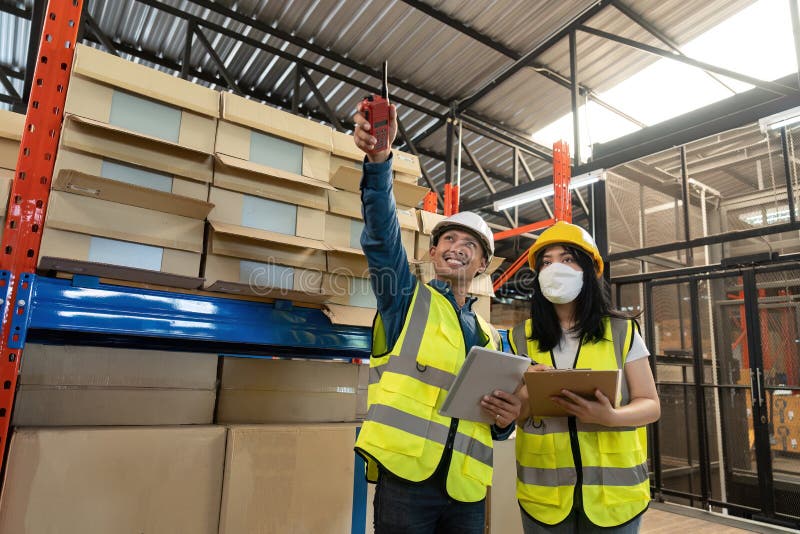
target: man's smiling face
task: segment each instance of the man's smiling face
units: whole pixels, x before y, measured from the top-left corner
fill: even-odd
[[[486,256],[480,241],[476,236],[471,233],[456,229],[445,230],[440,236],[436,245],[431,245],[430,252],[437,278],[451,283],[471,281],[478,273],[484,272],[487,266]]]

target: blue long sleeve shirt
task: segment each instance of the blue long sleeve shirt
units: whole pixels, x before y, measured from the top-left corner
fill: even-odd
[[[384,163],[364,162],[361,186],[362,212],[365,224],[361,237],[361,244],[369,266],[371,284],[377,300],[377,309],[383,323],[385,335],[385,347],[392,348],[399,337],[417,285],[419,281],[410,271],[406,252],[402,244],[401,235],[392,188],[392,157]],[[489,334],[481,332],[472,305],[476,299],[468,296],[463,306],[458,306],[449,283],[439,280],[433,280],[428,284],[445,296],[452,305],[459,319],[467,352],[476,344],[485,344]],[[492,437],[497,440],[505,440],[515,428],[512,424],[503,430],[492,425]]]

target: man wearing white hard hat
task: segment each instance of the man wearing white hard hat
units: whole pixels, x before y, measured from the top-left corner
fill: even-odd
[[[368,481],[377,483],[374,505],[375,534],[418,533],[482,534],[484,530],[486,489],[492,482],[492,440],[507,438],[522,407],[519,397],[500,391],[482,398],[481,406],[496,422],[492,425],[441,416],[439,409],[470,348],[476,345],[500,349],[498,334],[488,323],[471,310],[475,299],[467,295],[472,278],[485,271],[494,251],[493,235],[485,221],[475,213],[461,212],[439,222],[433,230],[430,253],[435,271],[435,279],[425,285],[410,272],[401,237],[392,190],[392,155],[390,149],[374,151],[376,140],[370,133],[368,123],[360,110],[355,116],[354,142],[366,155],[361,185],[362,207],[365,225],[360,241],[369,264],[371,281],[377,300],[377,314],[374,322],[367,415],[354,448],[366,460]],[[388,148],[397,133],[396,109],[390,106]]]

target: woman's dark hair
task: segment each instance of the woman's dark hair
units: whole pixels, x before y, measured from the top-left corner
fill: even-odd
[[[579,248],[564,244],[564,249],[571,254],[583,271],[583,286],[575,301],[575,323],[574,330],[579,333],[582,340],[596,342],[603,339],[604,331],[602,318],[606,316],[624,318],[630,318],[626,314],[611,307],[609,287],[606,279],[597,277],[593,260],[589,255]],[[541,270],[544,255],[548,247],[544,247],[536,256],[537,275],[533,285],[533,294],[531,302],[531,313],[532,333],[530,339],[538,341],[540,351],[549,351],[559,344],[562,334],[562,330],[553,304],[543,296],[539,282],[538,274]]]

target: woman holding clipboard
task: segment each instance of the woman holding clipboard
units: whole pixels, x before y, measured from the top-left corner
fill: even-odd
[[[660,415],[660,403],[647,357],[649,353],[633,320],[611,308],[606,284],[602,278],[604,264],[592,237],[579,226],[560,221],[541,234],[529,253],[529,265],[536,274],[531,307],[531,318],[509,331],[512,350],[517,354],[526,354],[534,361],[530,371],[565,369],[623,370],[622,399],[609,399],[597,389],[592,400],[565,390],[551,400],[569,413],[567,417],[535,417],[524,398],[516,437],[517,479],[517,498],[522,510],[522,522],[525,533],[599,532],[634,533],[639,531],[641,516],[651,500],[647,464],[646,424],[656,421]]]

